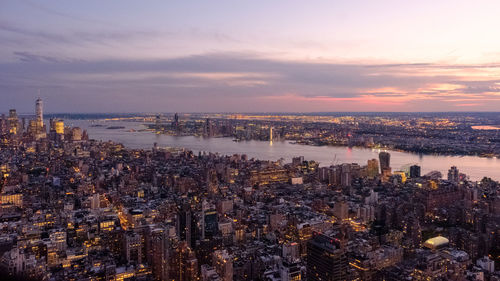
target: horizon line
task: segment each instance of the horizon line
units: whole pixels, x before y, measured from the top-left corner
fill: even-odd
[[[378,113],[382,114],[386,113],[397,114],[416,114],[420,113],[424,114],[433,113],[459,113],[463,114],[468,113],[500,113],[500,111],[316,111],[306,111],[302,112],[298,111],[272,111],[250,112],[242,112],[220,111],[167,111],[163,112],[151,111],[144,112],[47,112],[43,115],[66,114],[104,114],[102,115],[125,114],[176,114],[174,113],[183,114],[239,114],[243,115],[252,114],[334,114],[357,113]],[[18,112],[18,114],[25,114],[27,115],[35,113],[30,112]]]

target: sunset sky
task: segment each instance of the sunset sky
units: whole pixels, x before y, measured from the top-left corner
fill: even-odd
[[[31,112],[39,88],[48,112],[323,112],[350,111],[500,111],[500,1],[423,0],[419,1],[335,1],[331,0],[221,1],[139,1],[117,0],[67,1],[1,0],[0,8],[0,113],[16,107],[20,112]]]

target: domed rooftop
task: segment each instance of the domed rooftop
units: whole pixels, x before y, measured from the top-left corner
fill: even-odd
[[[442,236],[438,236],[429,239],[425,241],[424,246],[425,247],[431,249],[435,249],[447,246],[449,244],[449,240],[446,238]]]

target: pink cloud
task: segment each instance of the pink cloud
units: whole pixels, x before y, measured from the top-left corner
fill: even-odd
[[[481,106],[485,104],[480,103],[463,103],[461,104],[456,104],[453,106],[462,107],[466,107]]]

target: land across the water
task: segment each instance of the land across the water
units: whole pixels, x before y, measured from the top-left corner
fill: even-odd
[[[370,112],[342,113],[312,113],[308,114],[292,113],[265,113],[255,114],[213,113],[153,114],[149,113],[133,114],[71,114],[71,119],[103,119],[115,121],[133,121],[145,123],[148,128],[160,134],[183,136],[229,137],[236,141],[263,140],[287,140],[295,143],[314,146],[344,146],[377,149],[385,149],[422,154],[432,154],[458,156],[500,157],[500,113],[490,112],[397,113]],[[55,117],[68,118],[60,115]]]
[[[102,120],[66,120],[67,125],[78,126],[86,130],[91,138],[104,141],[110,140],[121,143],[127,147],[141,149],[151,149],[156,142],[159,147],[172,147],[183,148],[197,152],[208,152],[226,155],[245,154],[250,158],[275,161],[281,159],[289,163],[293,157],[302,156],[307,160],[313,160],[319,162],[321,166],[328,166],[333,164],[350,163],[358,163],[364,166],[369,159],[378,158],[378,153],[382,150],[355,147],[325,146],[314,146],[295,144],[289,141],[255,141],[257,140],[235,142],[232,138],[211,138],[192,136],[174,136],[163,134],[157,134],[146,126],[143,122]],[[464,156],[428,155],[396,151],[389,151],[391,155],[391,165],[394,170],[405,169],[414,164],[420,165],[424,174],[431,171],[439,171],[446,176],[447,170],[452,166],[457,166],[460,171],[468,175],[471,180],[479,180],[485,177],[490,177],[496,180],[500,179],[500,159],[493,157],[488,158],[476,156]],[[125,127],[123,129],[107,130],[109,126]]]

